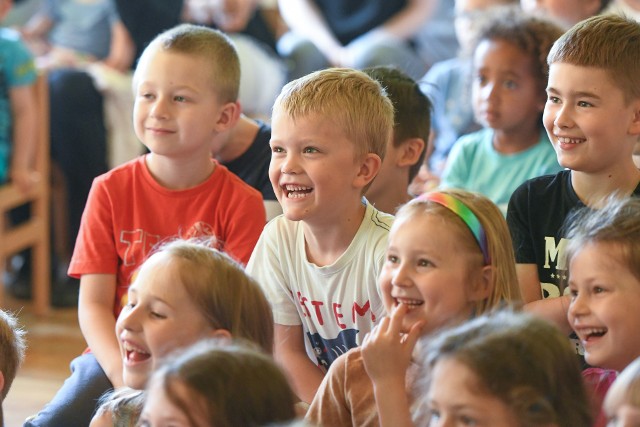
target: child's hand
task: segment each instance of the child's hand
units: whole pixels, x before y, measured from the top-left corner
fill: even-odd
[[[16,185],[20,191],[25,193],[29,191],[33,186],[39,182],[40,178],[40,174],[37,172],[29,168],[13,167],[10,172],[10,181]]]
[[[402,333],[402,323],[409,309],[406,305],[400,303],[392,312],[390,316],[382,319],[379,325],[374,328],[372,332],[366,335],[362,345],[362,355],[366,371],[375,384],[394,382],[404,382],[406,373],[410,363],[413,350],[418,339],[424,323],[420,321],[412,325],[408,333]]]

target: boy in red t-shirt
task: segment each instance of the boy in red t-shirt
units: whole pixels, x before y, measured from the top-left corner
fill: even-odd
[[[72,361],[73,373],[52,401],[29,425],[87,425],[95,408],[96,400],[108,388],[122,386],[122,362],[114,330],[116,317],[123,305],[132,274],[157,242],[173,237],[211,237],[219,247],[241,262],[247,262],[266,220],[261,195],[210,157],[214,136],[235,125],[241,112],[237,100],[240,72],[237,54],[231,41],[219,31],[191,25],[182,25],[159,35],[143,52],[134,75],[134,125],[137,136],[151,152],[95,179],[87,202],[68,274],[80,278],[79,323],[91,352]]]

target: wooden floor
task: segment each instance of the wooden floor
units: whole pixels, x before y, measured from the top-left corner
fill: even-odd
[[[6,295],[5,309],[9,309],[17,313],[20,321],[27,331],[28,346],[25,361],[18,373],[16,378],[3,405],[5,422],[5,427],[20,427],[27,416],[35,414],[50,400],[69,374],[69,364],[72,359],[80,354],[86,346],[78,326],[76,309],[52,309],[49,316],[45,318],[35,317],[32,313],[29,302],[15,300]]]

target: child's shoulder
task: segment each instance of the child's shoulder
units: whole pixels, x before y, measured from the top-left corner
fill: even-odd
[[[262,200],[262,196],[260,192],[248,184],[235,174],[230,171],[227,167],[216,161],[216,169],[213,178],[212,186],[217,187],[225,191],[231,191],[234,198],[257,199]]]

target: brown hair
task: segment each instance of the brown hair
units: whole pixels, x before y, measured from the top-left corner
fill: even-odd
[[[542,17],[525,14],[518,6],[496,6],[484,11],[473,43],[476,48],[484,40],[500,40],[512,44],[532,59],[533,63],[532,73],[537,80],[540,88],[541,97],[544,97],[544,89],[546,88],[549,69],[547,58],[553,44],[563,33],[562,29],[550,20]]]
[[[24,358],[26,348],[25,331],[20,327],[16,316],[10,312],[0,309],[0,370],[4,377],[4,386],[1,392],[1,397],[0,402],[5,398],[17,373],[17,371]]]
[[[410,138],[419,138],[424,141],[425,146],[417,162],[409,168],[409,183],[416,176],[423,162],[429,138],[430,130],[432,105],[429,99],[421,90],[417,82],[400,70],[392,67],[379,66],[364,69],[363,72],[379,82],[385,90],[394,107],[393,146],[398,147]]]
[[[227,255],[197,240],[174,240],[160,246],[156,252],[164,252],[179,264],[178,274],[187,292],[214,329],[227,329],[234,338],[246,339],[257,344],[266,352],[270,354],[273,349],[274,332],[273,315],[269,304],[259,284],[247,274],[242,266]]]
[[[241,343],[227,344],[213,340],[208,340],[196,344],[167,362],[163,366],[152,378],[151,387],[160,386],[172,402],[181,409],[194,426],[193,415],[194,409],[207,416],[210,425],[222,427],[230,426],[255,426],[292,420],[295,416],[294,405],[294,395],[284,374],[270,356]],[[188,390],[187,399],[178,393],[177,388],[183,384]]]
[[[482,391],[498,398],[511,408],[524,427],[556,425],[560,427],[591,426],[591,416],[586,391],[583,384],[579,363],[571,346],[565,335],[547,321],[528,314],[503,311],[479,317],[457,327],[442,332],[431,339],[427,345],[424,381],[420,389],[425,396],[430,386],[429,379],[431,371],[440,360],[453,359],[465,365],[474,372],[478,379],[477,387]]]
[[[138,419],[143,408],[146,394],[143,390],[137,390],[126,387],[121,387],[106,393],[100,397],[99,406],[93,418],[99,417],[105,414],[110,414],[113,422],[113,427],[133,427],[137,425]]]
[[[509,230],[503,215],[496,205],[483,195],[462,190],[450,189],[437,191],[440,193],[447,194],[457,199],[469,208],[477,218],[485,231],[492,270],[492,291],[490,296],[486,299],[477,303],[475,314],[479,314],[508,305],[520,306],[521,296],[516,274],[515,261]],[[417,198],[402,206],[397,212],[396,219],[418,215],[435,215],[442,218],[449,224],[456,228],[461,236],[467,236],[463,243],[472,251],[482,255],[480,248],[469,228],[460,217],[449,209],[433,201]]]
[[[221,102],[235,102],[238,96],[240,81],[240,62],[234,44],[228,36],[218,30],[191,24],[181,24],[160,34],[146,47],[141,56],[138,65],[144,61],[155,49],[161,49],[170,52],[189,55],[207,60],[210,66],[212,75],[211,82]],[[134,86],[136,81],[137,67],[134,75]]]
[[[578,23],[561,36],[554,44],[548,56],[548,64],[565,63],[583,67],[591,67],[605,70],[610,75],[610,81],[623,91],[626,102],[640,98],[640,24],[632,19],[611,14],[594,16]]]
[[[356,159],[368,153],[373,153],[384,159],[387,143],[392,136],[394,115],[393,105],[379,83],[361,71],[343,68],[330,68],[312,73],[291,82],[284,86],[273,107],[273,115],[285,114],[293,120],[311,115],[320,115],[330,126],[338,126],[355,146]]]

